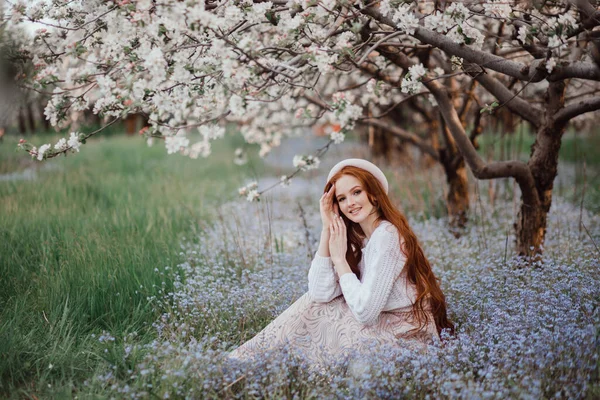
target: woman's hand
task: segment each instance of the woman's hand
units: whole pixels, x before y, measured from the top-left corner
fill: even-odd
[[[347,244],[347,233],[345,224],[340,216],[334,216],[330,225],[329,251],[331,256],[331,259],[339,275],[341,276],[343,267],[348,265],[346,260]]]
[[[320,215],[321,215],[323,231],[329,232],[331,224],[335,218],[337,218],[339,214],[339,209],[337,204],[333,200],[335,193],[335,184],[333,184],[329,190],[325,193],[324,193],[320,199]]]

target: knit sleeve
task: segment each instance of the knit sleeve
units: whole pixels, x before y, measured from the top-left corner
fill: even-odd
[[[358,321],[363,324],[368,325],[375,323],[387,302],[395,281],[402,271],[406,262],[406,257],[400,248],[400,242],[397,230],[386,227],[374,233],[371,239],[371,255],[365,257],[364,272],[362,282],[358,280],[355,274],[347,273],[341,276],[339,282],[346,301],[349,307]]]
[[[323,257],[317,254],[316,253],[311,265],[308,275],[308,292],[310,297],[313,302],[326,303],[341,295],[342,293],[333,264],[330,257]]]

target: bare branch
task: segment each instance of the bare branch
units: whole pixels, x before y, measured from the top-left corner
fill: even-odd
[[[325,102],[320,99],[316,97],[305,94],[304,97],[305,99],[314,104],[320,107],[325,110],[331,110],[331,107],[325,103]]]
[[[391,106],[386,109],[385,111],[378,115],[371,117],[378,119],[383,117],[390,113],[390,112],[394,110],[400,105],[406,102],[408,102],[419,96],[424,95],[430,93],[427,91],[422,91],[424,92],[420,92],[407,96],[409,97],[405,97]]]
[[[397,31],[383,37],[367,50],[364,54],[364,55],[355,63],[359,65],[363,63],[372,51],[373,51],[380,45],[386,41],[396,36],[400,36],[403,32],[399,31]]]
[[[541,123],[542,110],[539,109],[533,106],[528,102],[520,98],[506,87],[503,83],[486,73],[482,73],[475,76],[475,79],[489,92],[514,113],[538,127]]]
[[[438,112],[439,126],[439,133],[445,141],[446,147],[447,155],[454,156],[458,153],[455,140],[454,139],[449,131],[445,122],[442,114]]]
[[[524,203],[536,207],[540,205],[540,200],[537,194],[535,183],[532,173],[526,163],[519,161],[496,162],[488,164],[481,158],[464,130],[457,113],[451,103],[447,93],[443,87],[436,82],[430,82],[425,84],[435,97],[448,127],[457,144],[460,151],[476,178],[481,179],[492,179],[506,177],[511,177],[515,178],[521,189]]]
[[[395,79],[388,75],[381,72],[381,70],[373,65],[363,63],[360,67],[361,70],[369,74],[378,80],[383,81],[394,87],[401,87],[401,81]]]
[[[594,63],[586,62],[578,62],[565,66],[557,66],[547,78],[550,82],[572,78],[576,78],[600,81],[600,67]]]
[[[521,190],[524,204],[536,207],[540,206],[540,199],[537,192],[534,178],[530,169],[526,163],[518,161],[498,162],[488,164],[480,157],[463,127],[457,112],[453,106],[447,90],[437,80],[424,80],[423,83],[434,96],[438,104],[439,109],[443,116],[448,128],[454,139],[460,152],[477,179],[492,179],[506,177],[511,177],[515,178]],[[386,47],[381,46],[381,54],[389,60],[404,69],[408,69],[413,64],[405,54],[391,51]]]
[[[576,0],[575,3],[578,9],[584,18],[582,18],[581,30],[585,29],[590,30],[599,25],[600,25],[600,10],[593,6],[589,1],[585,0]],[[580,29],[573,33],[576,34],[580,33]]]
[[[481,123],[482,113],[475,109],[474,114],[474,119],[471,131],[471,133],[469,134],[469,138],[475,149],[479,149],[478,138],[478,137],[483,131],[483,127]]]
[[[367,119],[365,120],[358,121],[360,124],[376,126],[393,135],[414,145],[437,161],[439,161],[439,153],[434,147],[427,143],[421,138],[415,134],[405,130],[399,127],[388,124],[378,119]]]
[[[600,109],[600,96],[589,99],[583,100],[565,107],[558,112],[555,116],[555,122],[558,124],[566,124],[570,120],[582,114],[593,111],[596,111]]]

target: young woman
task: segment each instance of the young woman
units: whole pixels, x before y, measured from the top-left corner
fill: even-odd
[[[424,348],[445,329],[453,333],[454,326],[447,318],[445,299],[432,269],[406,219],[392,204],[388,196],[388,183],[382,171],[372,163],[361,159],[347,159],[334,166],[329,174],[324,193],[320,200],[320,213],[323,227],[318,250],[312,262],[308,275],[308,292],[293,304],[256,336],[232,352],[229,357],[244,358],[261,350],[286,344],[314,361],[325,362],[327,357],[339,355],[348,350],[367,348],[373,342],[391,344],[413,348]]]

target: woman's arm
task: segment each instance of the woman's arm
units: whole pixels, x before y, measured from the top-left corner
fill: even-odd
[[[395,228],[392,232],[387,226],[376,233],[376,236],[371,238],[373,255],[365,258],[364,276],[362,284],[354,274],[346,273],[340,276],[339,283],[347,303],[357,320],[363,324],[368,325],[375,323],[387,302],[395,281],[399,276],[406,262],[406,257],[400,248],[399,236]]]
[[[313,260],[308,275],[308,289],[309,295],[314,302],[329,302],[343,293],[338,282],[336,274],[330,257],[328,245],[329,237],[329,230],[323,230],[321,234],[321,238],[318,251]]]

